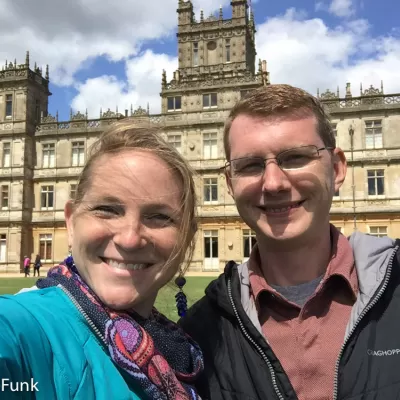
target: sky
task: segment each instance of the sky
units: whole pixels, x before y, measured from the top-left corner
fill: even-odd
[[[172,72],[178,68],[176,32],[178,0],[46,0],[29,1],[17,0],[0,0],[0,65],[16,58],[18,63],[24,63],[26,50],[30,51],[31,65],[35,62],[45,70],[45,65],[49,63],[51,96],[49,102],[49,112],[54,116],[58,110],[60,120],[69,120],[70,110],[83,112],[87,110],[90,118],[98,118],[102,109],[122,112],[126,109],[149,106],[152,114],[160,112],[161,73],[164,68],[167,72],[167,80],[172,79]],[[346,82],[351,83],[353,97],[359,95],[361,82],[365,90],[371,86],[380,87],[382,80],[385,93],[400,93],[400,2],[393,0],[253,0],[251,6],[255,15],[257,58],[266,59],[271,83],[286,83],[303,88],[314,94],[338,88],[344,97]],[[192,0],[198,20],[201,8],[206,16],[218,13],[219,7],[223,7],[224,18],[231,18],[230,0]]]

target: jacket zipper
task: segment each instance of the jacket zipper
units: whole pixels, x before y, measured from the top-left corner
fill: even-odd
[[[236,319],[238,320],[240,328],[242,332],[247,339],[256,349],[262,357],[264,361],[267,365],[270,373],[273,386],[275,392],[279,400],[284,400],[284,398],[280,392],[277,383],[274,369],[273,369],[272,365],[267,356],[261,348],[250,335],[245,328],[243,323],[238,314],[236,306],[233,300],[232,292],[231,287],[231,281],[229,277],[227,284],[228,294]]]
[[[361,321],[365,316],[376,304],[379,300],[386,289],[391,275],[393,260],[400,246],[396,246],[389,260],[388,266],[383,284],[381,288],[375,296],[370,302],[364,309],[360,315],[352,329],[346,338],[341,348],[336,364],[335,368],[334,387],[334,393],[333,400],[337,400],[338,390],[338,381],[339,367],[342,355],[347,344],[349,340],[354,333],[357,327]]]
[[[96,326],[79,304],[68,290],[63,286],[59,284],[58,286],[68,297],[82,315],[88,324],[95,334],[99,337],[106,347],[108,346],[104,337]]]

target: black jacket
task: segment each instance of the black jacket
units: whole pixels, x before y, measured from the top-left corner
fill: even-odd
[[[296,394],[283,368],[257,327],[257,323],[251,310],[246,303],[246,285],[248,285],[248,273],[246,263],[239,266],[230,261],[221,276],[207,287],[205,296],[194,305],[179,323],[200,345],[203,351],[205,360],[205,371],[198,384],[199,395],[204,399],[217,400],[236,400],[297,399]],[[400,399],[400,257],[398,249],[400,242],[356,233],[350,239],[354,254],[359,282],[360,293],[352,311],[342,349],[337,362],[334,386],[334,399],[347,400],[385,400]]]

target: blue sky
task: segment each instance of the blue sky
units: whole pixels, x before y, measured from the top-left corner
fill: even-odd
[[[23,8],[14,0],[0,0],[0,8],[7,11],[0,16],[0,59],[15,59],[22,62],[26,50],[30,50],[32,62],[36,61],[41,65],[50,64],[51,88],[49,111],[54,115],[58,109],[60,119],[69,119],[70,108],[84,112],[87,107],[91,118],[99,117],[100,108],[122,111],[126,108],[150,105],[151,112],[157,113],[160,109],[159,95],[162,69],[166,68],[169,80],[177,67],[176,50],[176,11],[178,0],[122,0],[117,3],[110,0],[72,0],[68,3],[61,0],[39,0],[40,8],[36,3]],[[302,87],[313,93],[339,87],[343,95],[346,82],[351,82],[353,95],[358,95],[360,83],[366,88],[371,85],[380,86],[380,80],[384,81],[385,92],[400,92],[400,3],[392,0],[285,0],[278,1],[253,0],[252,6],[258,30],[256,39],[259,58],[267,60],[272,83],[288,83]],[[202,7],[206,15],[217,12],[222,2],[225,17],[230,18],[230,0],[193,0],[197,17]]]

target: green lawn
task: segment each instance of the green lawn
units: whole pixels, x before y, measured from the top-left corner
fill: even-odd
[[[171,319],[175,321],[179,318],[178,317],[175,305],[175,293],[178,291],[174,284],[171,284],[161,290],[156,301],[156,306],[159,311]],[[210,281],[215,278],[210,277],[188,277],[184,290],[188,300],[188,307],[204,295],[204,290]],[[34,285],[37,278],[32,277],[28,278],[20,277],[22,278],[0,278],[0,294],[13,294],[17,292],[22,288],[30,287]]]

